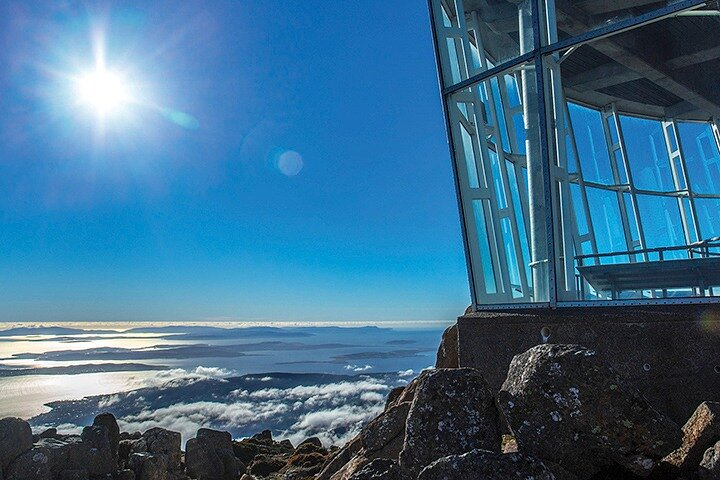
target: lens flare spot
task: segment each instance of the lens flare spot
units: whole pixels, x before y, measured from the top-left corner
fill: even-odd
[[[277,159],[277,169],[283,174],[287,176],[295,176],[299,174],[304,165],[302,157],[297,151],[287,150],[280,154]]]
[[[199,128],[200,124],[196,118],[189,114],[181,111],[170,109],[162,109],[161,112],[164,117],[173,123],[183,128],[190,130],[195,130]]]

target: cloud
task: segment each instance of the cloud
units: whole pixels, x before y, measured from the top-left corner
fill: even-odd
[[[117,420],[123,431],[143,431],[156,426],[180,432],[184,441],[193,437],[198,429],[204,427],[230,431],[237,438],[251,435],[265,428],[273,430],[277,437],[290,439],[295,444],[311,436],[318,436],[326,445],[343,443],[358,433],[364,424],[382,411],[387,393],[395,385],[388,380],[359,376],[352,380],[312,385],[302,385],[285,388],[236,389],[220,397],[209,400],[179,403],[163,406],[144,404],[134,413],[125,415]],[[248,377],[256,381],[262,381],[266,378]]]
[[[187,370],[180,368],[167,370],[159,372],[151,376],[139,378],[130,384],[135,388],[144,387],[168,387],[188,385],[205,380],[225,381],[225,378],[237,374],[232,370],[215,367],[209,367],[199,366],[191,370]]]
[[[356,365],[347,365],[344,367],[346,370],[350,370],[354,372],[361,372],[369,370],[373,368],[371,365],[360,366]]]
[[[414,371],[413,369],[407,369],[409,370],[400,371],[397,373],[399,377],[404,378],[413,376],[415,372]]]

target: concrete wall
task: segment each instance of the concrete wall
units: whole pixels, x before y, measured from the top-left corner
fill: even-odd
[[[633,307],[616,307],[533,310],[509,313],[482,312],[463,315],[458,320],[458,349],[459,365],[475,367],[482,371],[493,389],[500,390],[513,356],[543,342],[579,344],[596,350],[648,398],[651,403],[682,426],[702,400],[720,401],[720,306],[685,306]]]

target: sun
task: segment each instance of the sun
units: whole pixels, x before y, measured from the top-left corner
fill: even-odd
[[[97,114],[103,116],[116,112],[129,102],[131,98],[127,82],[117,73],[101,68],[95,70],[79,77],[76,84],[76,91],[78,99],[81,104],[90,108],[94,109]]]

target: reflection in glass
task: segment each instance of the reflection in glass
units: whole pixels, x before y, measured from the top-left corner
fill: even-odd
[[[464,209],[476,295],[483,304],[547,302],[548,282],[544,194],[538,178],[542,173],[538,128],[537,111],[532,109],[529,102],[520,102],[520,98],[529,98],[530,93],[519,91],[519,85],[534,87],[535,79],[531,68],[525,65],[520,68],[523,81],[518,82],[513,72],[476,83],[449,96],[448,105],[454,151]],[[535,191],[530,187],[535,181]],[[522,128],[518,127],[518,117]]]

